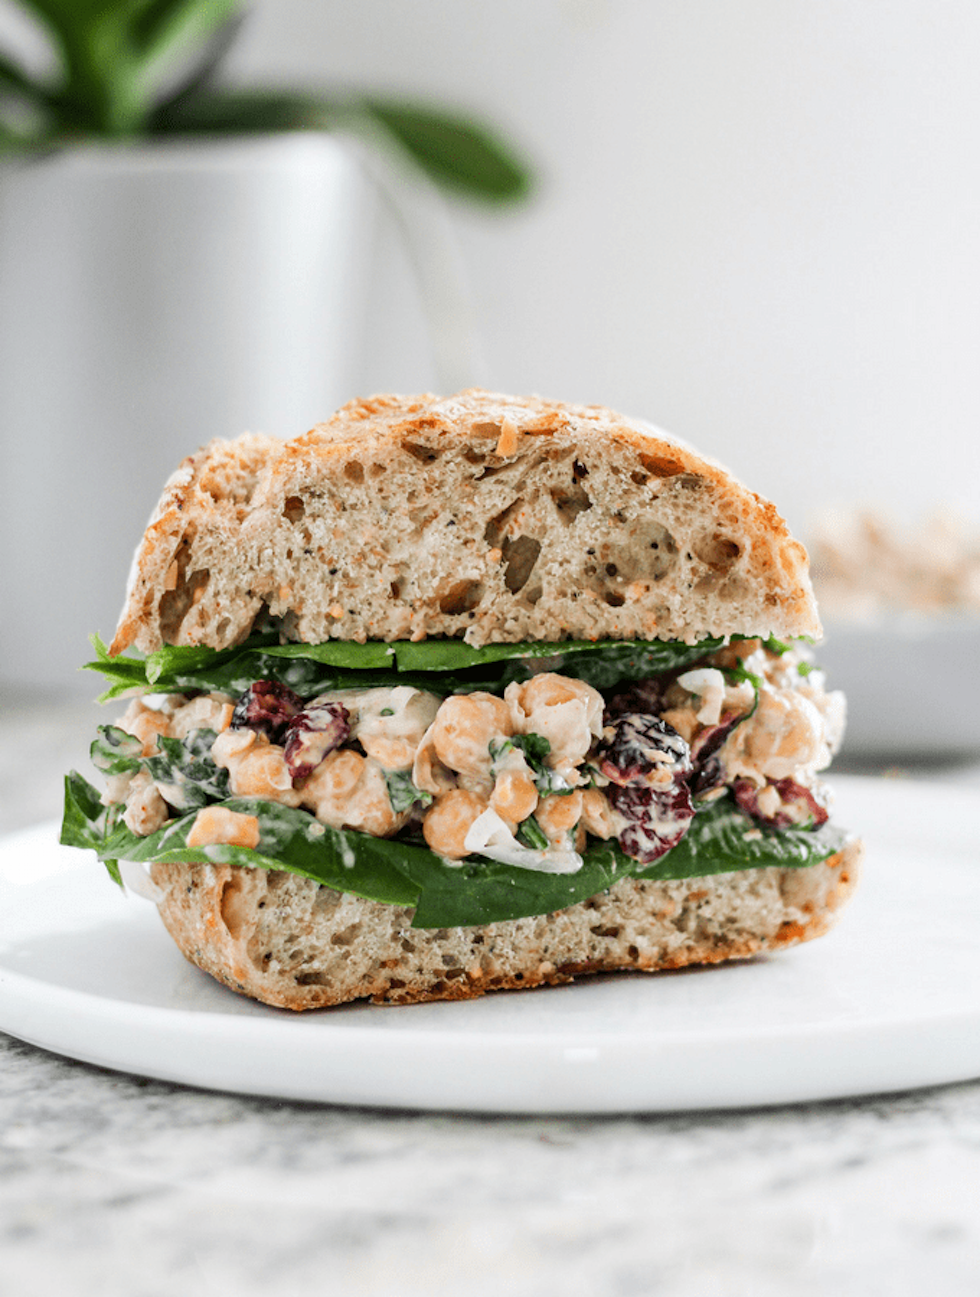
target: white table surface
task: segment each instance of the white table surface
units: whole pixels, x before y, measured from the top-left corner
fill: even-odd
[[[742,1112],[601,1118],[470,1117],[336,1108],[206,1093],[63,1060],[0,1033],[0,1296],[157,1297],[197,1292],[233,1297],[298,1297],[320,1292],[392,1297],[472,1295],[751,1297],[980,1292],[980,1081],[895,1096]],[[61,774],[73,765],[83,770],[97,711],[88,705],[0,695],[0,834],[58,816]],[[980,790],[980,763],[904,772],[910,783],[925,777]]]

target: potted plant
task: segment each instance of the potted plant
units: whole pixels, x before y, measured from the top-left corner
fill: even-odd
[[[258,88],[227,88],[220,83],[220,70],[245,17],[239,0],[34,0],[20,0],[49,38],[56,71],[42,77],[28,71],[16,58],[0,50],[0,152],[22,154],[67,147],[84,140],[112,141],[301,130],[344,130],[376,139],[380,128],[435,182],[482,200],[508,202],[526,195],[530,172],[512,149],[486,125],[450,111],[376,95]]]
[[[527,166],[490,126],[444,109],[371,94],[229,86],[222,78],[225,60],[244,18],[240,0],[20,0],[50,43],[52,70],[41,76],[0,50],[0,466],[6,497],[0,516],[0,599],[17,614],[3,619],[0,673],[20,685],[70,682],[92,631],[111,629],[121,598],[120,579],[161,483],[183,455],[211,436],[251,430],[290,434],[301,431],[351,395],[352,358],[361,342],[360,306],[378,186],[400,206],[432,310],[434,342],[454,336],[452,262],[440,234],[446,219],[432,193],[451,191],[488,204],[516,203],[530,188]],[[29,639],[13,629],[30,624]]]

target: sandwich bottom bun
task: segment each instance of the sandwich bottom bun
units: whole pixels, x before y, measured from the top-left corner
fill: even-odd
[[[294,874],[224,865],[156,863],[151,872],[164,925],[188,960],[233,990],[272,1006],[301,1011],[363,999],[392,1004],[476,998],[489,991],[567,983],[582,975],[618,971],[656,971],[741,959],[795,945],[827,933],[856,884],[863,847],[853,840],[834,856],[810,867],[758,868],[677,881],[622,880],[607,891],[555,913],[467,928],[412,929],[412,910],[357,898]]]

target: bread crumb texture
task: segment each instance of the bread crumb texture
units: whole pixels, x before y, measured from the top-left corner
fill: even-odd
[[[355,898],[291,873],[205,864],[154,864],[151,877],[163,892],[159,908],[165,925],[187,959],[233,990],[277,1007],[299,1010],[331,1006],[364,998],[383,1003],[470,999],[494,991],[568,982],[582,975],[614,971],[656,971],[747,957],[807,941],[828,931],[856,883],[862,847],[856,841],[827,861],[807,868],[765,868],[666,883],[627,879],[595,897],[553,914],[466,928],[413,929],[411,910]]]
[[[718,466],[666,434],[606,410],[470,390],[449,398],[384,396],[350,403],[328,421],[289,443],[257,435],[211,443],[185,461],[170,479],[135,557],[125,606],[111,650],[155,651],[165,644],[229,647],[245,639],[259,618],[279,618],[286,638],[311,643],[337,638],[361,641],[460,637],[470,644],[575,638],[701,639],[709,635],[819,636],[820,628],[807,571],[807,555],[771,504],[749,491]]]

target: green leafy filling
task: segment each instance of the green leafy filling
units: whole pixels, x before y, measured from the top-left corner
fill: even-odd
[[[624,853],[615,841],[591,841],[575,874],[552,874],[476,857],[450,863],[413,838],[386,839],[325,826],[305,811],[258,799],[228,797],[228,775],[209,758],[214,732],[200,730],[183,739],[160,738],[157,755],[143,757],[139,741],[118,727],[104,725],[92,747],[93,764],[108,776],[147,771],[179,815],[154,834],[141,838],[124,825],[121,805],[104,806],[97,791],[74,771],[66,780],[62,843],[96,851],[116,882],[121,880],[118,861],[224,863],[292,872],[366,899],[413,908],[412,926],[423,928],[469,926],[553,912],[604,891],[621,878],[677,879],[763,866],[810,866],[840,850],[846,836],[835,827],[771,829],[754,823],[727,795],[700,807],[682,841],[653,865],[645,867]],[[334,688],[411,684],[443,694],[481,689],[500,694],[510,681],[528,679],[536,667],[559,671],[607,692],[621,683],[682,669],[722,647],[719,638],[698,643],[621,641],[501,644],[475,649],[457,640],[360,644],[336,640],[317,645],[281,644],[272,632],[225,651],[171,646],[145,657],[112,657],[96,636],[96,660],[86,665],[109,679],[103,700],[129,693],[215,691],[238,695],[257,679],[278,679],[304,698]],[[186,840],[199,808],[210,803],[257,817],[261,839],[256,850],[225,844],[188,849]],[[521,750],[542,795],[570,791],[545,762],[551,748],[545,736],[530,734],[504,739],[492,757],[499,762],[512,747]],[[388,772],[385,785],[396,814],[432,801],[412,783],[410,772]],[[544,832],[533,818],[521,827],[523,845],[539,849],[548,846]],[[771,639],[765,647],[782,654],[787,646]]]
[[[420,928],[471,926],[553,912],[602,892],[623,878],[682,879],[759,866],[811,866],[840,850],[846,835],[828,824],[814,831],[793,828],[774,830],[756,825],[725,797],[698,812],[681,842],[652,866],[645,867],[623,853],[615,842],[594,842],[584,851],[582,868],[573,874],[551,874],[473,857],[459,863],[448,862],[417,841],[376,838],[366,834],[324,826],[306,812],[259,799],[230,798],[219,804],[230,810],[257,817],[261,841],[257,850],[224,844],[188,849],[186,840],[197,813],[187,813],[146,838],[135,835],[119,820],[119,807],[103,807],[96,790],[74,771],[66,780],[64,819],[61,838],[63,844],[95,850],[117,883],[120,879],[118,860],[228,864],[292,872],[368,900],[414,908],[412,926]]]
[[[482,691],[501,693],[509,682],[526,680],[543,665],[584,681],[604,692],[624,681],[642,679],[692,664],[721,647],[724,641],[716,637],[691,645],[676,641],[600,641],[526,642],[472,647],[459,640],[384,643],[332,640],[316,645],[279,642],[275,633],[254,634],[240,646],[224,650],[169,645],[145,657],[111,656],[99,636],[92,637],[97,656],[84,667],[101,673],[110,683],[100,702],[135,692],[183,692],[199,690],[240,694],[256,679],[276,679],[304,698],[331,689],[409,684],[443,693]]]

